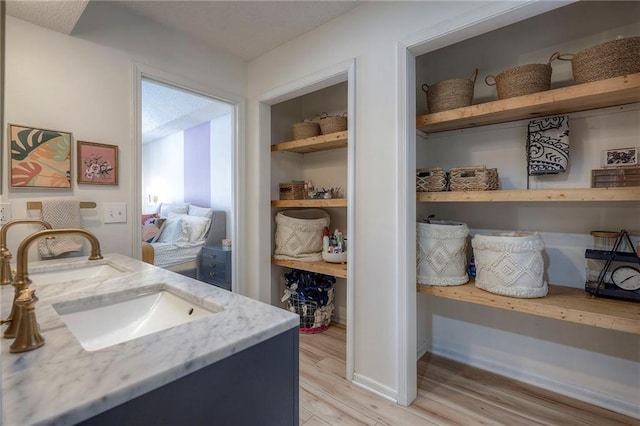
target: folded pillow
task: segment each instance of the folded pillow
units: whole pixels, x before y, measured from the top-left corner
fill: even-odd
[[[181,219],[188,224],[189,230],[189,242],[195,242],[200,241],[204,239],[207,232],[208,232],[211,221],[210,219],[206,217],[186,215]]]
[[[142,227],[142,241],[144,241],[150,243],[153,241],[160,232],[160,228],[154,223],[149,223],[151,224],[147,224]]]
[[[187,214],[189,207],[189,203],[161,203],[159,213],[161,217],[168,217],[172,214]]]
[[[190,204],[188,210],[188,215],[193,216],[199,216],[208,218],[208,219],[212,220],[213,216],[213,208],[195,206],[195,205]]]
[[[155,241],[163,243],[184,243],[189,242],[190,225],[182,219],[188,215],[184,214],[171,214],[164,223],[159,238]]]

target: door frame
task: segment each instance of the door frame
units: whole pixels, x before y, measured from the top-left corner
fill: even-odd
[[[355,188],[355,160],[356,144],[355,123],[356,113],[355,109],[356,63],[355,58],[313,73],[305,78],[284,85],[265,93],[258,97],[258,123],[260,147],[269,147],[271,143],[271,107],[270,106],[347,81],[347,115],[349,119],[349,125],[347,129],[347,225],[349,240],[349,250],[347,250],[347,265],[354,265],[357,248],[357,240],[355,222],[356,193]],[[346,379],[350,381],[354,380],[355,338],[355,268],[349,267],[347,271],[347,292],[346,359]],[[262,272],[260,276],[270,277],[271,260],[271,253],[270,216],[262,214],[260,219],[261,223],[260,228],[264,230],[259,239],[260,243],[260,257],[259,268]],[[272,296],[272,288],[260,288],[261,300],[268,300],[270,304],[279,303],[279,298]],[[261,185],[261,193],[270,194],[270,180],[264,179]],[[266,162],[268,169],[268,175],[271,176],[271,163],[270,159]],[[270,206],[267,211],[271,211]]]
[[[231,238],[233,242],[232,259],[232,292],[242,292],[239,270],[238,259],[242,259],[245,248],[242,244],[243,238],[239,224],[244,223],[245,219],[243,213],[246,200],[240,195],[245,193],[246,181],[245,177],[240,171],[244,170],[245,154],[245,128],[246,102],[245,98],[224,91],[214,86],[199,84],[187,79],[141,63],[133,63],[133,121],[131,141],[133,141],[131,174],[134,178],[134,185],[130,201],[132,207],[131,235],[133,235],[132,244],[132,257],[141,259],[142,244],[140,222],[134,219],[142,216],[142,141],[141,118],[142,101],[141,86],[143,78],[159,82],[178,89],[197,94],[226,103],[232,106],[233,115],[232,138],[232,192],[233,196],[232,211]]]

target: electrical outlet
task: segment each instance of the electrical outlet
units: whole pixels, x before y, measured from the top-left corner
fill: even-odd
[[[122,223],[127,221],[126,203],[103,203],[103,223]]]
[[[2,225],[11,220],[11,207],[10,203],[0,203],[0,225]]]

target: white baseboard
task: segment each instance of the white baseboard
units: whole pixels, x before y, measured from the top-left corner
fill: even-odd
[[[632,417],[640,419],[640,407],[629,401],[623,400],[591,390],[582,388],[575,385],[560,381],[551,377],[527,371],[517,370],[501,364],[497,364],[491,360],[476,356],[470,357],[468,353],[461,353],[444,347],[424,345],[418,349],[418,359],[428,351],[434,354],[501,375],[516,380],[539,387],[589,403],[607,409]]]
[[[427,342],[426,342],[419,347],[418,346],[417,353],[417,360],[420,360],[429,350],[429,346]]]
[[[387,386],[380,383],[370,378],[354,372],[353,379],[353,383],[366,390],[391,401],[397,404],[398,398],[398,394],[397,390],[392,389]]]

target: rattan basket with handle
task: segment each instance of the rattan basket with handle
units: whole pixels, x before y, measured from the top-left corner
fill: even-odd
[[[346,112],[341,115],[334,116],[330,116],[326,113],[322,113],[320,117],[320,127],[321,133],[325,135],[328,134],[343,131],[347,129],[347,117]]]
[[[433,113],[469,106],[472,104],[474,91],[474,87],[478,71],[476,68],[472,74],[471,78],[460,78],[444,80],[436,83],[430,86],[426,84],[422,84],[422,89],[425,93],[428,113]]]
[[[295,141],[296,140],[304,139],[320,135],[320,124],[316,122],[310,121],[303,121],[305,122],[294,123],[292,126],[293,137]]]
[[[447,174],[443,169],[439,167],[433,168],[425,168],[417,169],[416,174],[416,192],[438,192],[447,190]]]
[[[498,74],[497,76],[489,75],[485,77],[485,83],[490,86],[496,85],[498,99],[505,99],[550,90],[552,70],[551,62],[559,58],[559,53],[555,52],[550,58],[547,64],[530,64],[518,66],[508,69]]]
[[[493,168],[488,169],[483,165],[481,166],[472,166],[456,168],[451,168],[449,175],[449,189],[452,191],[474,191],[495,190],[499,189],[499,178],[497,169]]]
[[[640,72],[640,36],[614,40],[581,50],[574,54],[561,54],[559,60],[570,60],[572,65],[572,71],[575,83],[578,84],[621,76]]]

